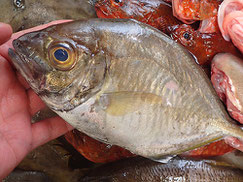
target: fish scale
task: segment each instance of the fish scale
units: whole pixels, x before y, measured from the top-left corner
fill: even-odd
[[[40,90],[35,90],[49,107],[65,120],[79,130],[94,138],[107,143],[123,147],[136,154],[156,160],[161,160],[167,155],[175,155],[202,146],[226,136],[233,136],[243,140],[243,131],[232,123],[221,102],[217,96],[207,76],[195,62],[190,53],[167,36],[154,28],[134,20],[114,19],[87,19],[53,26],[44,30],[27,34],[14,41],[13,45],[16,51],[10,50],[9,53],[16,68],[24,73],[28,71],[28,64],[22,62],[20,54],[24,54],[27,44],[30,49],[25,57],[31,61],[37,61],[54,67],[46,72],[50,72],[56,82],[38,79],[30,82],[31,88],[38,88],[39,80],[45,82],[46,89]],[[55,50],[60,46],[69,44],[68,52],[75,63],[72,68],[66,68],[62,61],[63,70],[59,70],[52,53],[54,45]],[[31,53],[32,45],[36,55],[34,58],[28,57]],[[55,75],[63,75],[65,84],[60,81]],[[61,92],[55,93],[56,88],[61,88]],[[35,73],[35,69],[31,68],[32,73]],[[40,64],[33,64],[34,67]]]

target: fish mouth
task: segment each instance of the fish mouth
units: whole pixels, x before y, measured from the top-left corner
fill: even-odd
[[[30,87],[36,91],[37,93],[41,92],[44,88],[45,74],[45,70],[41,69],[41,65],[37,63],[41,61],[41,60],[36,54],[34,51],[27,47],[22,44],[20,40],[16,39],[13,42],[14,51],[12,48],[9,48],[8,53],[11,59],[13,64],[15,67],[21,74],[26,80],[30,85]]]

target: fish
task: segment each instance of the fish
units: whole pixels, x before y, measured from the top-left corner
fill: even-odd
[[[243,76],[243,59],[237,57],[231,54],[227,53],[221,53],[216,55],[213,59],[211,67],[212,67],[211,72],[211,80],[217,93],[220,98],[226,105],[228,111],[231,116],[231,117],[243,124],[243,84],[242,80]]]
[[[222,53],[227,52],[235,55],[236,56],[241,56],[241,54],[239,50],[230,42],[225,41],[220,32],[216,33],[202,33],[198,30],[193,29],[190,25],[184,24],[174,27],[174,28],[170,35],[172,39],[186,47],[188,51],[190,51],[197,59],[197,63],[200,65],[204,66],[209,67],[214,56],[218,53]]]
[[[140,1],[134,0],[120,0],[116,2],[116,0],[97,0],[95,4],[95,8],[97,16],[100,18],[116,18],[131,19],[135,19],[139,21],[150,25],[158,29],[167,34],[171,31],[172,27],[176,25],[181,24],[181,22],[173,16],[172,8],[171,5],[162,0],[138,0]]]
[[[135,155],[128,151],[120,147],[103,143],[92,138],[82,133],[77,130],[73,130],[65,134],[65,139],[83,156],[90,161],[94,162],[95,163],[107,163],[119,160],[125,158],[134,157]],[[221,141],[214,142],[202,147],[192,150],[191,150],[180,155],[180,156],[184,156],[196,158],[206,158],[224,155],[224,154],[232,152],[236,149],[230,146],[231,145],[226,144],[224,140],[219,140]]]
[[[120,147],[103,143],[100,142],[82,133],[77,130],[73,130],[65,134],[65,138],[69,143],[73,145],[75,149],[79,152],[87,159],[95,163],[106,163],[118,160],[129,157],[135,156],[135,155],[124,149]]]
[[[21,182],[26,181],[24,182],[28,181],[43,182],[52,182],[52,181],[49,176],[42,172],[34,171],[28,171],[18,170],[14,170],[11,174],[4,179],[3,178],[3,182]]]
[[[196,63],[189,52],[160,31],[150,26],[135,20],[123,19],[100,19],[96,18],[71,22],[52,26],[42,30],[26,34],[13,41],[14,50],[10,48],[9,55],[14,65],[34,90],[47,105],[51,109],[75,128],[93,138],[106,143],[120,146],[135,154],[162,162],[173,156],[229,136],[243,140],[243,132],[239,126],[235,125],[233,120],[229,116],[217,95],[208,77]]]
[[[221,141],[214,142],[202,147],[186,152],[181,155],[184,156],[188,156],[196,158],[206,158],[218,156],[225,155],[227,153],[233,152],[236,149],[230,146],[231,145],[226,144],[224,140],[219,140]]]
[[[127,159],[103,165],[92,170],[84,177],[80,179],[80,182],[87,182],[106,181],[113,182],[117,181],[122,182],[144,182],[151,181],[155,182],[168,181],[189,181],[200,182],[204,181],[211,182],[219,181],[230,182],[239,182],[243,181],[243,171],[225,163],[211,160],[202,160],[202,161],[183,158],[176,158],[172,160],[167,164],[163,164],[139,157],[135,157],[137,158]]]
[[[16,32],[43,24],[56,20],[67,19],[79,20],[77,19],[96,17],[94,7],[89,0],[67,0],[69,1],[63,0],[23,0],[0,0],[0,22],[4,22],[10,24],[12,27],[14,32]]]

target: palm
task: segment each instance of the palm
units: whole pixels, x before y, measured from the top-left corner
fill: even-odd
[[[0,38],[0,162],[1,160],[0,169],[0,180],[4,177],[23,159],[26,154],[36,147],[45,143],[63,134],[72,128],[65,123],[62,119],[58,117],[47,119],[38,123],[31,124],[31,116],[36,112],[45,106],[36,94],[26,85],[16,73],[9,62],[9,58],[7,54],[8,48],[11,47],[11,40],[2,45],[1,44],[5,41]],[[11,36],[15,38],[24,33],[23,32]],[[0,34],[2,37],[3,33],[0,25]]]
[[[4,58],[1,58],[0,65],[0,76],[1,80],[0,91],[0,144],[1,142],[0,149],[1,153],[5,153],[4,160],[10,161],[16,165],[20,162],[23,157],[32,149],[32,142],[33,138],[30,120],[30,115],[28,103],[28,97],[24,88],[19,82],[16,77],[9,64]]]

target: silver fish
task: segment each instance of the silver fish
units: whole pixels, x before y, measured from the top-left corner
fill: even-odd
[[[43,30],[26,34],[13,42],[14,50],[10,49],[9,54],[15,66],[29,83],[34,90],[49,107],[65,120],[79,130],[98,140],[123,147],[136,154],[159,161],[166,155],[175,155],[198,147],[227,136],[233,136],[243,140],[243,131],[237,126],[233,124],[212,86],[210,80],[196,63],[187,51],[164,34],[148,25],[133,20],[111,19],[89,19],[52,26]]]

